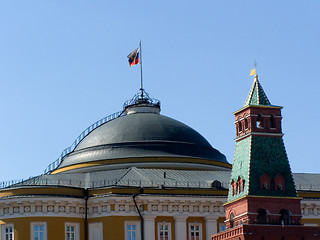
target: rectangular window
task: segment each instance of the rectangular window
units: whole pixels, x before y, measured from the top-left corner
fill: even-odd
[[[125,222],[125,240],[139,240],[141,239],[140,235],[140,222]]]
[[[73,226],[66,226],[66,240],[75,240],[75,227]]]
[[[35,223],[31,223],[31,240],[47,240],[47,224],[44,222],[33,222]]]
[[[128,224],[127,227],[127,240],[136,240],[136,230],[137,232],[136,225],[134,224]]]
[[[219,232],[222,232],[226,230],[226,226],[225,223],[219,223]]]
[[[14,240],[14,229],[13,224],[4,224],[6,225],[2,225],[1,228],[2,235],[1,238],[3,240]]]
[[[166,222],[160,222],[162,223],[158,223],[158,240],[171,240],[171,224]]]
[[[189,223],[189,240],[201,240],[202,238],[201,223]]]
[[[65,239],[68,240],[79,240],[79,223],[65,223]]]

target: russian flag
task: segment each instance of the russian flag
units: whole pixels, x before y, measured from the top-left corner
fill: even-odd
[[[130,67],[134,65],[139,64],[140,60],[139,59],[140,52],[140,48],[138,48],[136,49],[130,53],[127,57],[128,57],[128,60]]]

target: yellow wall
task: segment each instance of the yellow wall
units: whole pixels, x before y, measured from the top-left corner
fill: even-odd
[[[31,231],[31,222],[47,222],[48,240],[65,240],[65,223],[67,222],[80,224],[80,239],[84,240],[84,219],[75,218],[57,217],[24,217],[22,218],[16,218],[8,219],[4,221],[0,221],[0,224],[14,224],[14,230],[15,240],[30,240]],[[91,223],[102,222],[103,226],[103,231],[104,239],[111,240],[120,240],[124,239],[125,235],[125,221],[140,221],[140,217],[124,216],[110,216],[108,217],[99,217],[101,218],[88,219],[88,224]],[[158,223],[163,221],[171,223],[171,232],[172,240],[175,240],[175,222],[173,217],[158,216],[155,220],[155,239],[157,239],[158,229]],[[187,240],[189,240],[188,229],[188,224],[196,222],[197,223],[202,223],[202,240],[205,240],[206,234],[205,223],[205,219],[202,217],[189,217],[186,222],[187,236]],[[302,224],[309,223],[318,224],[320,227],[320,219],[302,219]],[[219,232],[219,223],[223,223],[225,219],[221,217],[217,221],[217,228]]]
[[[33,194],[38,195],[49,195],[47,194],[58,196],[67,196],[84,197],[84,193],[82,189],[78,188],[68,187],[60,187],[62,186],[56,187],[47,186],[43,187],[28,187],[9,189],[5,189],[0,191],[0,197],[17,196],[24,196],[22,195],[28,196]]]
[[[320,219],[319,218],[317,219],[311,219],[303,218],[301,221],[302,224],[310,223],[311,224],[318,224],[316,225],[320,226]]]
[[[91,223],[95,223],[102,222],[103,226],[103,233],[104,239],[109,240],[120,240],[125,239],[125,221],[140,221],[140,217],[124,216],[108,216],[110,217],[105,217],[90,219],[88,219],[88,224]]]
[[[47,226],[48,240],[65,240],[65,222],[76,223],[80,223],[80,239],[84,239],[84,220],[76,218],[54,217],[25,217],[23,218],[14,218],[3,221],[0,222],[2,224],[14,224],[14,232],[15,240],[27,240],[31,238],[31,222],[46,222]]]

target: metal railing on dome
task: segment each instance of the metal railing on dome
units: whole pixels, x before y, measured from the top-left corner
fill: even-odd
[[[12,186],[16,184],[20,184],[24,181],[26,180],[22,179],[19,179],[17,180],[18,179],[14,180],[4,181],[0,182],[0,189]]]
[[[64,150],[63,151],[57,160],[56,160],[50,164],[48,166],[45,170],[44,173],[47,174],[51,172],[59,166],[64,158],[75,149],[80,142],[91,132],[103,124],[121,116],[123,116],[124,112],[125,111],[119,111],[99,120],[84,130],[76,139],[72,144],[72,145]]]
[[[158,99],[152,98],[149,95],[143,88],[142,91],[134,95],[134,97],[132,99],[128,100],[123,104],[123,107],[124,109],[128,106],[140,103],[144,103],[146,102],[153,105],[160,106],[160,101]]]

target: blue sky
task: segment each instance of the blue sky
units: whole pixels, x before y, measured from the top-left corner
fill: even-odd
[[[142,42],[144,85],[147,92],[162,102],[162,114],[184,122],[198,131],[216,148],[226,155],[229,162],[233,161],[235,130],[233,112],[242,107],[254,79],[248,75],[255,59],[258,63],[259,79],[271,103],[283,106],[283,129],[286,148],[293,172],[320,173],[318,146],[319,128],[316,123],[320,117],[319,108],[320,4],[319,0],[295,1],[234,1],[134,1],[34,0],[22,1],[2,0],[0,4],[0,121],[1,131],[0,146],[1,156],[0,181],[23,178],[38,175],[68,147],[83,130],[96,121],[114,112],[122,110],[122,104],[139,90],[139,66],[129,68],[126,56]]]

